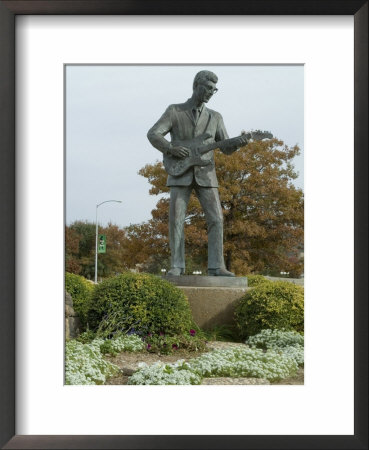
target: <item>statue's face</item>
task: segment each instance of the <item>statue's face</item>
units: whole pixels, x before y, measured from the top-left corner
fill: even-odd
[[[207,81],[203,83],[200,83],[196,86],[195,91],[197,98],[203,102],[206,103],[208,102],[215,92],[217,92],[216,84],[211,81]]]

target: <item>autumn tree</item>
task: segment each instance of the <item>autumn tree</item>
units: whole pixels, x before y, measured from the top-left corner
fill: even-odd
[[[220,198],[224,217],[224,250],[226,267],[240,275],[252,272],[270,272],[278,270],[294,271],[296,275],[302,273],[302,264],[298,257],[303,241],[303,193],[301,189],[296,188],[292,182],[297,177],[292,161],[299,153],[299,146],[289,147],[276,139],[255,142],[251,142],[230,156],[217,152],[215,156]],[[168,223],[169,197],[165,196],[158,201],[156,208],[152,212],[152,220],[135,230],[135,242],[140,242],[140,251],[148,257],[153,255],[157,259],[167,260],[169,255],[168,240]],[[204,214],[196,197],[192,194],[188,207],[185,228],[186,256],[189,261],[206,270],[207,260],[207,236]],[[162,164],[158,163],[147,165],[138,172],[151,183],[150,195],[168,194],[169,189],[166,185],[166,174]]]
[[[138,270],[153,273],[160,273],[161,268],[166,268],[169,264],[169,252],[167,234],[168,236],[168,227],[165,221],[157,221],[153,218],[147,222],[131,225],[126,228],[126,237],[124,253],[126,262],[128,267]]]
[[[125,260],[125,254],[124,250],[125,246],[125,231],[116,225],[109,223],[107,227],[99,227],[99,234],[106,234],[106,253],[98,255],[98,270],[99,276],[105,277],[120,273],[127,270],[127,264]]]
[[[66,227],[66,271],[83,275],[86,278],[93,279],[95,272],[95,265],[96,225],[93,223],[77,221]],[[98,255],[98,276],[105,277],[127,270],[125,247],[124,243],[126,234],[124,230],[116,225],[109,223],[107,227],[99,226],[99,234],[105,234],[107,243],[106,253]]]
[[[93,279],[94,275],[94,264],[95,236],[95,224],[82,221],[75,221],[67,228],[68,232],[78,237],[78,254],[75,254],[75,258],[78,262],[80,266],[79,274],[89,279]],[[66,239],[66,255],[71,251],[69,243]]]
[[[67,226],[65,228],[65,246],[66,250],[65,255],[65,259],[66,271],[71,273],[78,274],[80,273],[82,268],[79,259],[79,249],[80,235],[73,229]]]

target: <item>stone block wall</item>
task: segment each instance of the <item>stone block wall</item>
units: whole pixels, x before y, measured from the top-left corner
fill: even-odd
[[[67,292],[65,292],[65,335],[66,339],[70,339],[78,337],[81,331],[81,323],[79,318],[73,307],[73,301],[71,295]]]

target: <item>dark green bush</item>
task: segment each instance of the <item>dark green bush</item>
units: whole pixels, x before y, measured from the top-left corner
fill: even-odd
[[[287,331],[292,330],[300,332],[304,330],[304,288],[285,281],[262,283],[254,288],[250,289],[244,297],[240,299],[235,311],[235,318],[241,337],[245,338],[257,334],[265,329],[283,329]]]
[[[240,338],[238,334],[238,329],[234,325],[225,324],[221,325],[216,325],[211,328],[207,330],[203,330],[204,335],[208,341],[213,341],[236,342],[241,342]]]
[[[259,274],[254,275],[250,274],[251,275],[247,275],[248,285],[250,287],[255,287],[261,285],[261,284],[270,283],[271,281],[266,278],[262,275],[257,275]]]
[[[89,305],[91,298],[92,293],[95,285],[87,280],[81,276],[66,272],[65,275],[65,290],[71,295],[73,302],[73,307],[75,311],[79,316],[80,319],[83,326],[86,327],[87,323],[87,312],[89,309]]]
[[[88,330],[83,332],[77,337],[77,341],[82,343],[84,344],[88,344],[92,342],[96,337],[96,335],[92,330]]]
[[[99,334],[108,335],[117,332],[133,332],[143,336],[149,333],[163,333],[171,335],[188,333],[190,329],[195,327],[193,321],[189,304],[187,299],[181,290],[172,284],[154,275],[131,273],[125,273],[119,276],[106,279],[96,286],[88,313],[88,322],[91,329],[98,330]]]
[[[107,339],[103,341],[103,342],[100,346],[100,352],[103,354],[109,354],[113,356],[116,356],[119,352],[116,350],[115,350],[111,340],[109,339]]]

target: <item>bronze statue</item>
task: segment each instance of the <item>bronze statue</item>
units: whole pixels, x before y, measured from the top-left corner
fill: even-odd
[[[186,210],[191,193],[194,189],[204,211],[208,229],[208,275],[215,276],[236,276],[231,272],[225,269],[223,253],[223,216],[218,191],[218,183],[216,175],[214,160],[214,149],[219,148],[224,154],[231,154],[248,142],[248,135],[243,135],[229,140],[221,114],[204,106],[217,91],[216,84],[219,78],[212,72],[203,70],[196,74],[193,84],[193,96],[184,103],[170,105],[161,117],[149,131],[147,136],[152,145],[163,153],[165,167],[168,174],[167,185],[170,189],[169,235],[171,254],[171,268],[167,275],[179,276],[185,273],[184,225]],[[171,137],[170,143],[165,137],[169,132]]]

